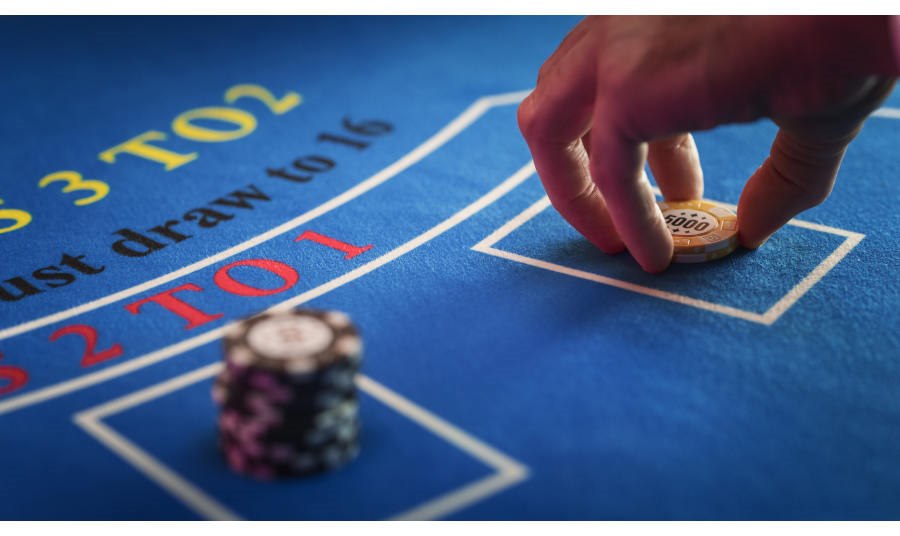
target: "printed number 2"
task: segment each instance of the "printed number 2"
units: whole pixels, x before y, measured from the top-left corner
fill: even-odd
[[[95,350],[97,339],[97,330],[91,326],[78,324],[64,327],[54,332],[50,337],[50,341],[55,341],[61,337],[67,335],[77,335],[82,337],[85,341],[86,348],[81,363],[81,367],[88,367],[120,356],[123,352],[121,345],[117,343],[111,347],[98,353]]]
[[[291,91],[285,94],[281,99],[277,99],[265,88],[261,86],[253,84],[240,84],[230,88],[225,92],[224,99],[226,103],[232,104],[237,100],[244,97],[251,98],[261,101],[264,104],[276,115],[282,115],[300,104],[302,101],[301,95],[295,92]]]
[[[18,367],[10,366],[0,366],[0,396],[12,393],[27,384],[29,376],[25,370]],[[4,355],[0,353],[0,360]]]

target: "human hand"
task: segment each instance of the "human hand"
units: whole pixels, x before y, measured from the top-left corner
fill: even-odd
[[[534,158],[534,163],[551,202],[564,218],[598,248],[610,254],[627,249],[647,272],[660,272],[670,264],[674,245],[643,169],[647,162],[666,200],[699,199],[703,192],[703,177],[696,145],[689,132],[710,129],[718,125],[771,117],[780,128],[767,159],[747,181],[738,204],[739,239],[745,247],[755,248],[797,214],[822,202],[829,194],[847,146],[858,133],[866,117],[891,93],[900,60],[892,57],[889,24],[887,17],[588,17],[575,27],[541,68],[535,90],[519,105],[518,123]]]

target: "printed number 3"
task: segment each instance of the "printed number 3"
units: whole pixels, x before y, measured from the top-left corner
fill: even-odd
[[[14,223],[5,227],[0,227],[0,234],[11,232],[21,228],[31,223],[32,217],[28,212],[17,209],[0,209],[0,220],[12,220]],[[4,203],[0,198],[0,206]]]
[[[77,200],[73,203],[78,206],[82,206],[94,203],[106,197],[110,189],[107,183],[97,180],[84,180],[81,174],[75,171],[59,171],[48,175],[41,179],[38,184],[41,189],[52,183],[57,182],[65,182],[66,186],[62,190],[63,194],[78,191],[89,191],[94,194]]]

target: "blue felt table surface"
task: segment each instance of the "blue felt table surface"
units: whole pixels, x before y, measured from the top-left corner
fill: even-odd
[[[779,232],[762,248],[703,265],[676,265],[662,275],[645,274],[627,253],[609,257],[591,247],[541,200],[544,194],[514,120],[517,100],[533,85],[538,68],[578,19],[573,17],[105,18],[0,18],[1,103],[0,230],[10,224],[2,209],[26,210],[33,220],[21,229],[0,234],[0,287],[11,293],[13,278],[26,277],[42,291],[18,300],[0,301],[0,393],[0,438],[0,519],[379,519],[400,516],[458,519],[879,519],[900,517],[900,252],[900,151],[900,95],[894,94],[850,147],[831,198]],[[216,450],[211,365],[221,360],[217,330],[238,319],[291,299],[313,307],[345,310],[356,320],[365,338],[362,455],[346,469],[313,479],[265,484],[231,474]],[[736,205],[744,182],[765,157],[776,129],[768,120],[697,133],[709,199]],[[172,119],[190,109],[228,106],[222,95],[235,84],[260,84],[278,97],[295,90],[303,103],[279,116],[251,98],[234,103],[257,120],[252,134],[227,142],[196,142],[172,134]],[[250,185],[267,195],[251,209],[222,209],[233,217],[206,230],[183,220],[177,228],[192,236],[139,259],[120,255],[111,248],[122,228],[142,232]],[[254,298],[227,292],[215,282],[224,265],[248,259],[272,260],[295,269],[300,281],[284,292]],[[169,172],[153,161],[123,154],[111,165],[98,154],[151,129],[167,134],[159,146],[198,158]],[[152,303],[133,315],[125,306],[186,283],[200,287],[178,295],[215,318],[189,330],[184,319]],[[40,178],[63,169],[109,183],[109,194],[93,204],[73,205],[84,192],[63,193],[61,182],[38,188]],[[54,289],[32,279],[33,270],[59,264],[65,252],[104,270]],[[394,130],[366,138],[366,149],[316,140],[321,133],[345,134],[342,119],[389,121]],[[319,154],[334,160],[335,167],[302,184],[266,175],[266,168],[289,168],[296,158]],[[95,328],[97,351],[120,344],[121,356],[83,368],[84,338],[52,335],[70,324]],[[306,229],[373,249],[349,259],[329,247],[293,240]],[[271,290],[284,282],[272,274],[245,265],[228,272],[243,284]],[[269,232],[305,213],[309,218],[278,233]]]

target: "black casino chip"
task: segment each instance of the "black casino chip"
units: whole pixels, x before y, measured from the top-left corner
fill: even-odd
[[[214,381],[212,396],[220,410],[218,422],[219,445],[230,468],[238,473],[260,479],[268,479],[316,474],[343,466],[358,456],[361,425],[355,380],[362,363],[362,342],[358,331],[348,316],[341,312],[300,309],[294,311],[262,314],[234,324],[224,337],[224,369]]]

